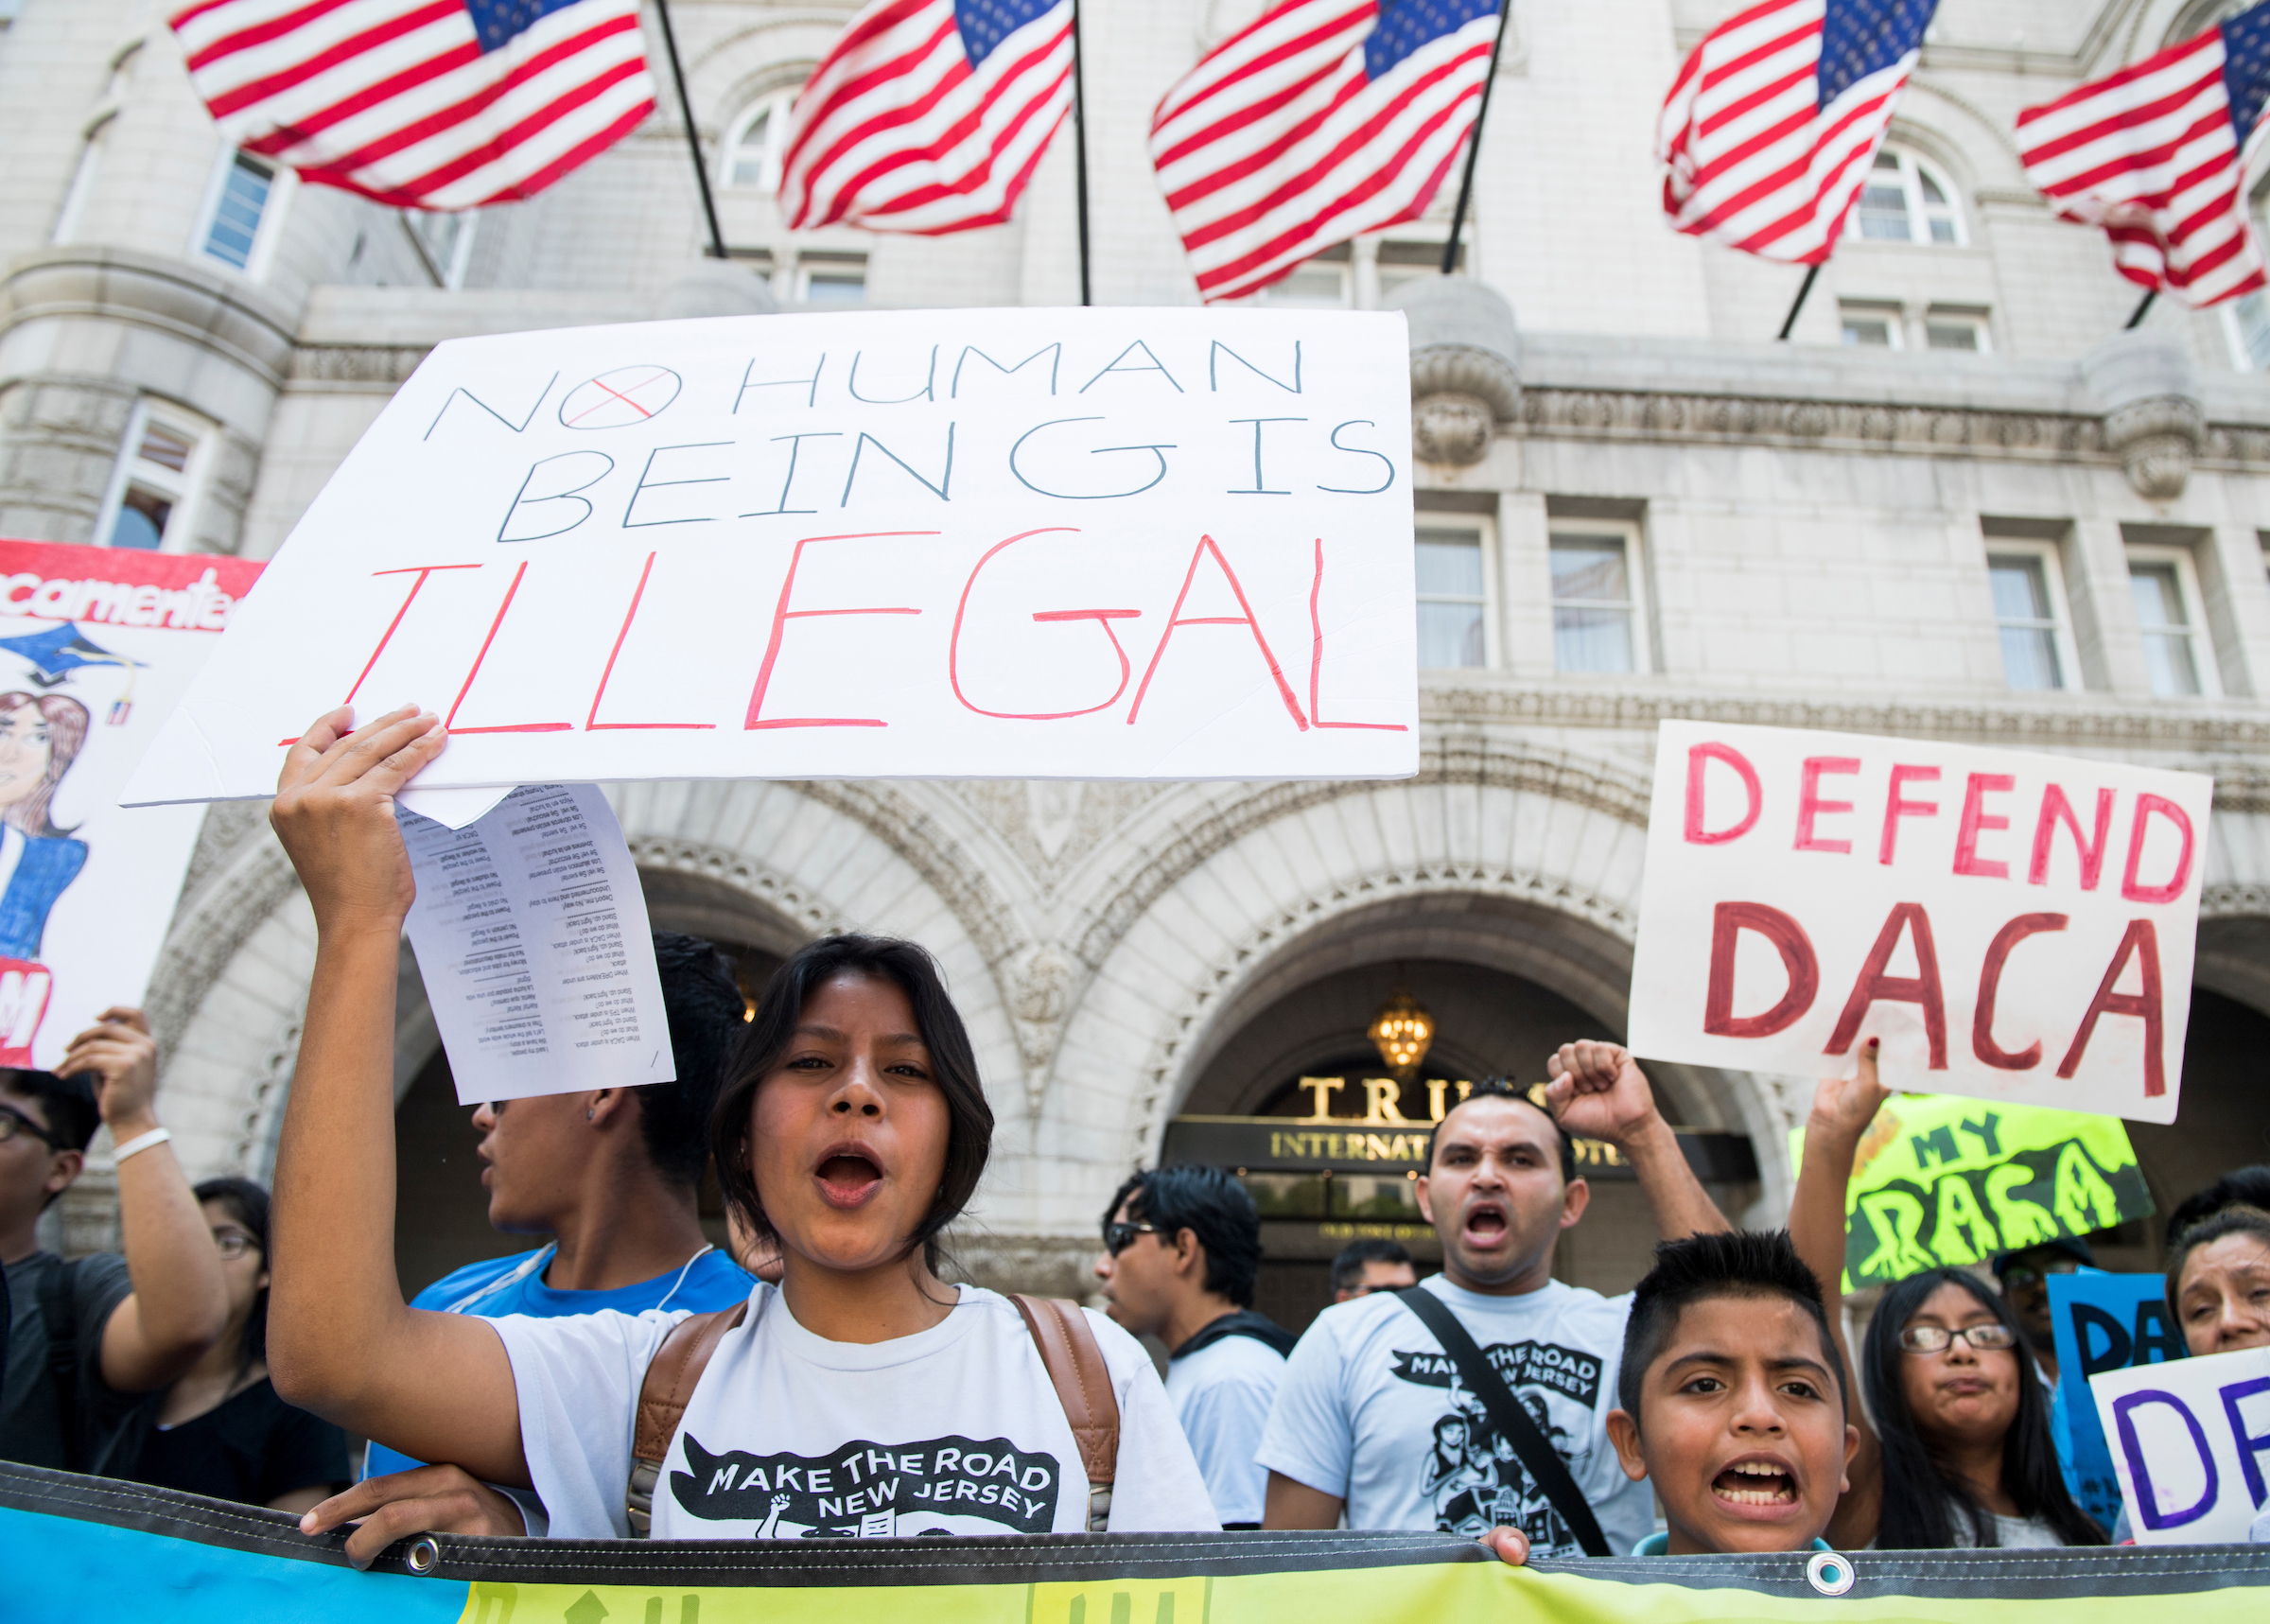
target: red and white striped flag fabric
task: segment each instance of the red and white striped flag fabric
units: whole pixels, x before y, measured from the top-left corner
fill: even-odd
[[[175,9],[169,20],[185,51],[194,86],[234,145],[280,160],[308,182],[338,186],[394,206],[452,212],[531,197],[631,132],[655,107],[635,0],[200,0]]]
[[[1203,298],[1210,303],[1244,297],[1280,280],[1316,253],[1361,234],[1423,217],[1474,128],[1498,26],[1499,0],[1285,0],[1207,54],[1160,102],[1153,120],[1151,150],[1159,180]]]
[[[794,104],[778,197],[783,216],[795,230],[843,223],[882,231],[933,236],[1004,223],[1072,103],[1073,0],[874,0],[852,22],[814,71]]]
[[[2055,100],[2019,113],[2017,130],[2026,175],[2068,220],[2103,227],[2112,241],[2115,269],[2124,277],[2196,309],[2239,297],[2266,286],[2264,262],[2248,223],[2243,185],[2244,155],[2270,94],[2270,4],[2264,4]]]
[[[1673,82],[1660,117],[1656,156],[1666,168],[1664,208],[1675,228],[1778,262],[1819,264],[1832,253],[1919,54],[1937,0],[1765,0],[1722,22],[1704,36]]]

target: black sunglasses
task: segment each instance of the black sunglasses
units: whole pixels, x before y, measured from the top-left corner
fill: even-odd
[[[28,1115],[14,1108],[0,1103],[0,1143],[13,1138],[19,1133],[27,1133],[43,1142],[52,1150],[64,1148],[61,1141],[50,1131],[44,1127]]]
[[[1159,1227],[1148,1222],[1131,1223],[1116,1221],[1105,1224],[1103,1234],[1107,1252],[1115,1258],[1141,1233],[1161,1233]]]

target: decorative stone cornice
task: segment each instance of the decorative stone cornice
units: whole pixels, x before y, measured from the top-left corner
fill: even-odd
[[[1414,452],[1423,462],[1470,466],[1486,457],[1497,424],[1513,419],[1521,402],[1518,332],[1511,307],[1496,290],[1464,276],[1417,279],[1394,290],[1388,304],[1405,311],[1409,327]]]
[[[364,345],[322,343],[299,345],[292,356],[289,377],[294,381],[378,385],[390,391],[405,382],[430,351],[430,345],[404,344],[372,344]]]
[[[16,258],[0,276],[0,335],[29,323],[59,318],[112,320],[183,341],[233,361],[271,389],[281,385],[291,362],[295,323],[287,307],[253,285],[183,259],[161,257],[113,247],[67,246],[38,251]]]
[[[2079,414],[1831,400],[1813,397],[1543,387],[1532,382],[1523,392],[1517,429],[1534,437],[1758,445],[1873,452],[1893,451],[2064,462],[2110,460],[2099,419]]]
[[[2270,715],[2166,702],[2100,703],[2073,707],[1949,701],[1945,703],[1816,699],[1797,694],[1767,694],[1548,685],[1429,683],[1421,689],[1422,720],[1432,725],[1540,725],[1639,730],[1679,719],[2018,744],[2040,748],[2087,748],[2210,755],[2270,748]]]

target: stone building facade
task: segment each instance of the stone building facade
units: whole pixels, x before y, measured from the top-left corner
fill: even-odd
[[[2270,1101],[2254,1072],[2270,1029],[2270,309],[2152,310],[2141,324],[2098,236],[2054,220],[2018,171],[2014,114],[2240,9],[2198,0],[1946,0],[1855,224],[1784,343],[1772,341],[1800,276],[1668,232],[1650,152],[1655,109],[1682,54],[1735,0],[1596,0],[1516,9],[1502,56],[1460,277],[1433,273],[1446,221],[1424,220],[1317,260],[1266,299],[1405,307],[1412,317],[1425,659],[1422,772],[1390,783],[660,783],[617,795],[657,922],[716,934],[757,969],[826,929],[907,934],[937,952],[971,1026],[1001,1124],[993,1167],[958,1249],[981,1277],[1076,1290],[1103,1200],[1127,1168],[1158,1158],[1173,1116],[1262,1111],[1300,1075],[1364,1061],[1363,1023],[1399,976],[1435,1008],[1441,1074],[1537,1076],[1552,1041],[1622,1029],[1655,722],[1684,715],[2010,743],[2214,773],[2216,807],[2182,1122],[2135,1135],[2163,1205],[2231,1161],[2270,1159]],[[461,220],[410,218],[228,152],[189,90],[179,49],[144,0],[15,0],[0,32],[0,534],[266,556],[425,350],[457,334],[786,307],[1056,304],[1077,299],[1070,140],[1056,141],[1010,226],[931,241],[782,230],[770,195],[787,100],[851,8],[760,0],[674,0],[699,140],[731,256],[707,260],[685,131],[671,111],[534,201]],[[305,1008],[313,926],[258,806],[212,810],[148,1002],[167,1050],[163,1105],[192,1171],[268,1174]],[[1095,295],[1102,304],[1190,304],[1196,297],[1144,154],[1149,108],[1200,51],[1257,11],[1260,0],[1089,0]],[[406,1276],[491,1247],[414,966],[405,961],[399,1054]],[[1755,1218],[1785,1209],[1803,1081],[1663,1067],[1657,1081],[1683,1125],[1749,1139],[1757,1173],[1720,1194]],[[1648,1241],[1635,1190],[1610,1185],[1563,1258],[1571,1278],[1611,1287],[1633,1277]],[[80,1243],[100,1235],[107,1195],[93,1177],[64,1216]],[[1314,1260],[1285,1266],[1274,1301],[1298,1319]],[[2140,1227],[2112,1255],[2140,1266],[2154,1252]]]

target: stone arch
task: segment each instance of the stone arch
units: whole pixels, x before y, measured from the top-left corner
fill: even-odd
[[[939,957],[988,1073],[1015,1074],[1017,1048],[986,952],[923,871],[947,858],[903,850],[871,821],[794,785],[754,782],[627,784],[614,792],[627,840],[643,872],[658,877],[672,907],[703,911],[742,930],[754,945],[784,952],[826,930],[868,929],[919,939]],[[184,1165],[195,1179],[229,1172],[264,1179],[271,1174],[276,1132],[296,1057],[315,952],[314,917],[281,849],[264,829],[249,829],[192,885],[154,977],[149,1006],[166,1053],[161,1099]],[[394,1078],[398,1100],[440,1042],[415,968],[406,949],[398,991]]]
[[[1551,752],[1488,757],[1468,740],[1465,770],[1447,774],[1439,760],[1414,780],[1332,786],[1282,786],[1289,793],[1270,816],[1256,808],[1153,896],[1102,956],[1067,1026],[1039,1131],[1042,1151],[1126,1166],[1157,1158],[1166,1122],[1241,1017],[1337,956],[1368,953],[1367,930],[1391,949],[1397,931],[1456,946],[1456,956],[1530,977],[1621,1030],[1644,839],[1645,801],[1635,780],[1612,765]],[[1707,1123],[1753,1136],[1769,1200],[1787,1200],[1786,1113],[1770,1082],[1697,1068],[1663,1068],[1670,1091]]]
[[[733,28],[687,59],[690,96],[711,138],[719,138],[758,96],[798,85],[840,35],[852,13],[848,9],[800,8],[763,17]]]

